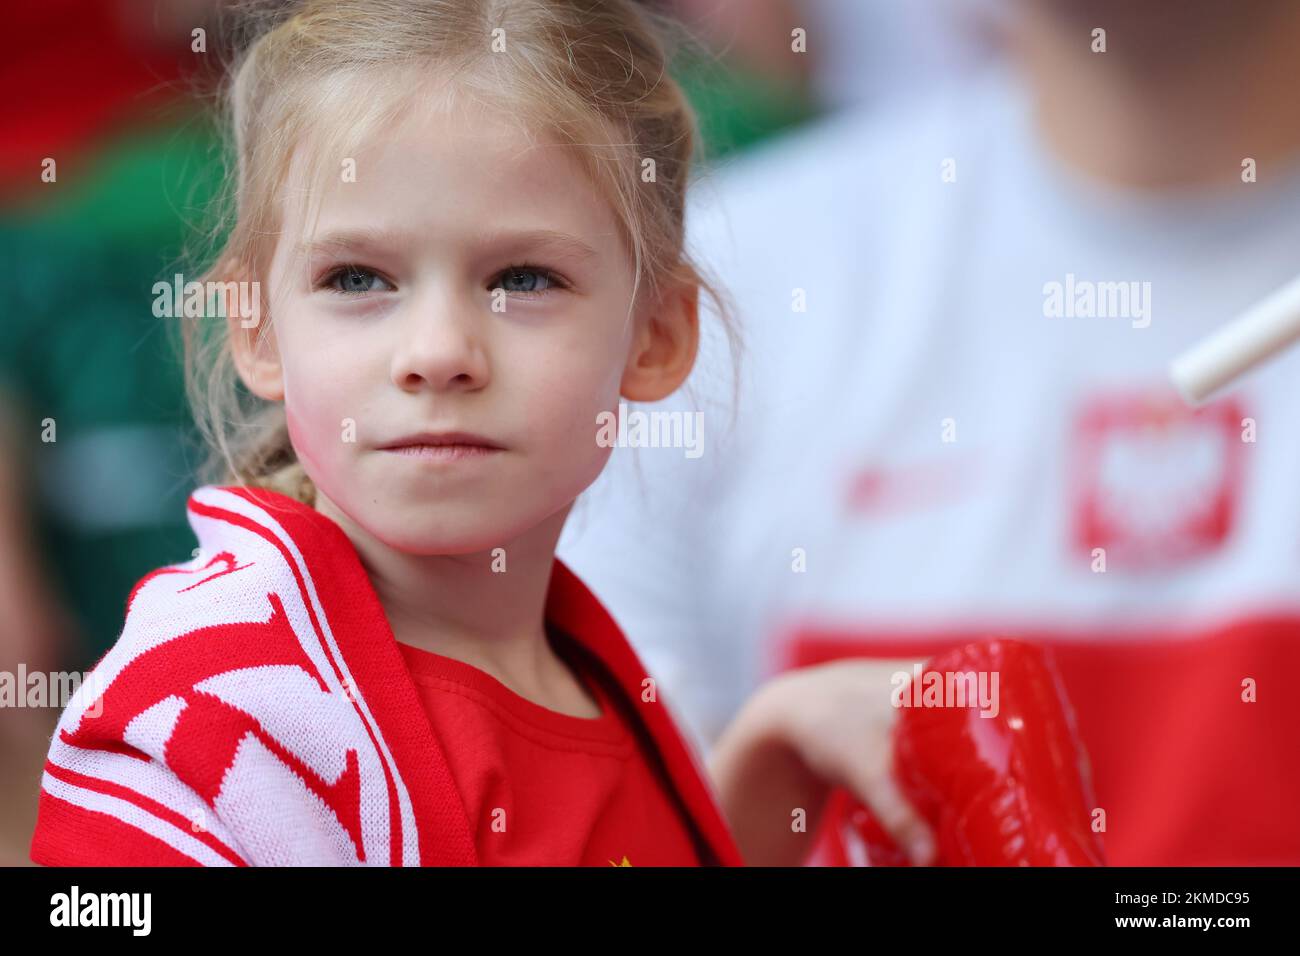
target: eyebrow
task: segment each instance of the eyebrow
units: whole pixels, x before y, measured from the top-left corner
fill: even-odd
[[[317,237],[302,240],[297,245],[297,250],[304,254],[312,254],[383,245],[402,241],[405,237],[401,234],[365,227],[352,230],[342,230]]]
[[[493,233],[481,233],[473,237],[475,247],[503,246],[519,252],[536,249],[548,251],[550,254],[580,261],[596,257],[600,254],[590,244],[575,236],[554,230],[538,229],[517,231],[501,231]],[[323,236],[298,243],[298,252],[310,255],[325,252],[339,252],[352,249],[401,246],[416,241],[416,234],[405,231],[390,231],[368,227],[331,232]]]
[[[588,244],[577,237],[557,231],[543,229],[517,232],[492,234],[479,237],[484,245],[502,245],[522,249],[542,248],[555,255],[581,260],[597,257],[599,253]]]

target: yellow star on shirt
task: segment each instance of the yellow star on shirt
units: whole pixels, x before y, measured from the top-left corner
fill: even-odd
[[[611,860],[609,861],[611,866],[616,866],[629,867],[632,865],[625,854],[620,864]]]

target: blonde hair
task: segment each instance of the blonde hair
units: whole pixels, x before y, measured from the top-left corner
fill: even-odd
[[[308,0],[298,4],[243,12],[246,37],[222,88],[219,109],[230,136],[227,185],[213,238],[220,246],[201,282],[263,277],[284,214],[278,202],[295,152],[310,142],[322,146],[306,156],[309,183],[342,158],[402,116],[419,85],[393,83],[393,72],[440,70],[459,92],[493,105],[520,107],[563,145],[574,148],[593,184],[610,202],[635,271],[636,290],[651,297],[677,283],[692,284],[713,301],[735,360],[740,342],[725,295],[689,257],[684,247],[685,198],[698,141],[695,116],[682,91],[668,74],[670,40],[688,40],[674,24],[632,0]],[[262,401],[241,387],[225,322],[181,323],[187,395],[210,455],[200,471],[202,481],[271,487],[311,504],[315,493],[291,446],[282,403]],[[653,160],[653,182],[642,181],[643,160]],[[504,39],[504,49],[492,50],[493,39]],[[270,323],[263,320],[255,333],[261,337]]]

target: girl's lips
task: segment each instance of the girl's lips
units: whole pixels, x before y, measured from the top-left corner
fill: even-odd
[[[432,461],[453,461],[483,458],[499,453],[502,449],[484,445],[483,444],[413,444],[387,447],[380,450],[408,457]]]

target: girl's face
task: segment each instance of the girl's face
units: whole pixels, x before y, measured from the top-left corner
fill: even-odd
[[[318,225],[310,237],[289,210],[269,271],[271,357],[240,366],[246,381],[263,397],[284,400],[293,447],[319,492],[378,540],[413,555],[468,553],[500,545],[568,506],[600,474],[611,449],[597,445],[598,413],[617,410],[625,372],[647,362],[646,338],[628,317],[634,278],[611,213],[572,158],[557,146],[532,146],[508,121],[447,110],[419,112],[356,157],[337,157],[338,179],[323,194]]]

